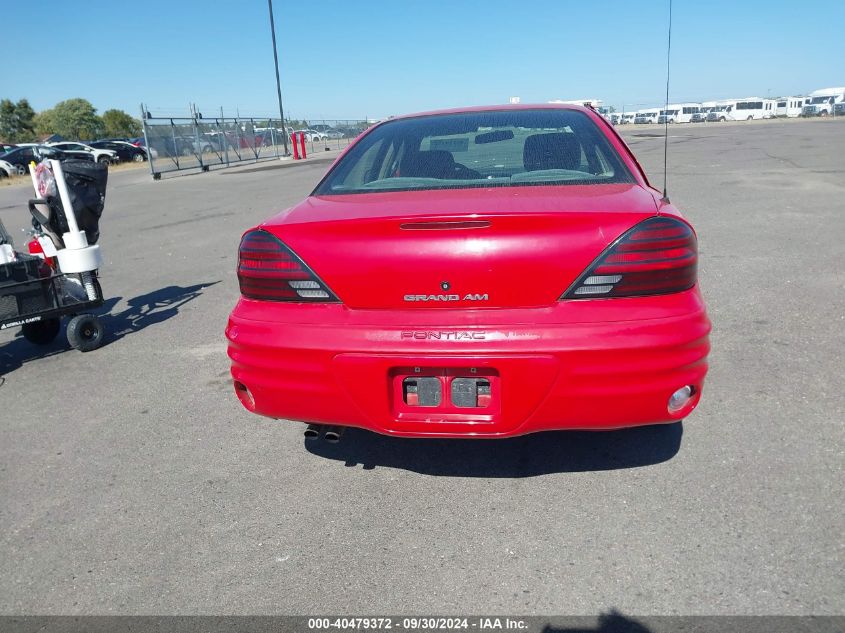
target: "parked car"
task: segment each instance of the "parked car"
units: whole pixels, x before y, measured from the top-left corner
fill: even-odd
[[[198,137],[191,135],[177,136],[176,139],[180,147],[182,155],[203,154],[213,152],[219,152],[221,149],[220,141],[212,137],[203,134]]]
[[[132,144],[126,141],[110,140],[101,140],[90,143],[90,146],[96,149],[110,150],[116,153],[118,158],[122,162],[142,162],[147,160],[147,153],[144,148]]]
[[[706,122],[708,114],[712,109],[712,107],[701,107],[698,112],[691,115],[690,122],[695,123],[702,123]]]
[[[246,231],[240,242],[237,273],[241,295],[226,328],[234,392],[247,411],[272,418],[309,421],[306,436],[337,440],[346,425],[394,436],[499,438],[541,431],[569,429],[605,430],[676,422],[690,414],[699,402],[707,369],[710,325],[697,281],[697,238],[688,220],[651,185],[630,150],[593,109],[572,105],[534,106],[466,108],[393,118],[371,127],[330,169],[307,199]]]
[[[89,153],[93,156],[93,160],[98,163],[103,164],[117,163],[119,160],[117,153],[112,150],[95,148],[89,145],[77,142],[71,142],[62,141],[47,144],[69,154],[82,158],[81,153]]]
[[[306,130],[296,130],[295,133],[304,133],[307,141],[320,141],[327,140],[328,136],[325,134],[315,130],[310,129]]]
[[[0,177],[8,177],[19,174],[18,168],[14,165],[0,158]]]
[[[12,166],[17,174],[22,175],[28,173],[28,167],[31,162],[39,162],[46,158],[58,160],[79,159],[93,161],[93,155],[89,153],[84,153],[78,157],[72,152],[65,152],[54,147],[45,145],[33,144],[20,144],[15,148],[1,155],[0,160]]]
[[[155,148],[147,147],[144,137],[137,137],[126,140],[131,144],[142,149],[146,152],[148,160],[150,157],[154,159],[158,157],[158,152]]]
[[[152,136],[149,140],[151,149],[155,149],[157,155],[168,157],[189,156],[194,153],[194,141],[179,136],[175,137],[168,135]]]

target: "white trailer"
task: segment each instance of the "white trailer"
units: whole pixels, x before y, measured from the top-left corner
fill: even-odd
[[[817,116],[824,117],[834,114],[836,105],[838,104],[845,103],[845,87],[835,87],[822,89],[811,92],[803,108],[801,115],[806,117]]]
[[[649,124],[656,123],[659,115],[660,109],[654,108],[656,109],[648,109],[637,111],[634,120],[634,124]]]
[[[700,106],[697,113],[693,114],[690,120],[692,122],[705,122],[709,113],[714,107],[718,105],[718,102],[714,101],[709,101],[707,102],[703,102]]]
[[[607,120],[612,122],[611,113],[608,107],[603,106],[603,101],[599,99],[582,99],[578,100],[552,100],[547,103],[555,104],[581,105],[585,107],[591,107]]]
[[[749,98],[738,100],[733,111],[733,120],[750,120],[772,118],[775,116],[777,101],[755,97],[749,97]]]
[[[725,100],[719,102],[711,108],[710,112],[708,112],[706,120],[709,122],[722,122],[730,120],[734,120],[734,112],[736,108],[737,102],[736,100]]]
[[[691,121],[693,115],[699,113],[701,103],[682,103],[680,104],[672,104],[667,109],[659,111],[658,124],[671,123],[687,123]]]
[[[801,115],[805,100],[805,97],[791,96],[778,98],[777,100],[775,116],[782,117],[794,118]]]

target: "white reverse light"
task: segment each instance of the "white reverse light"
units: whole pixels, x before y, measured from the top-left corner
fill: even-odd
[[[582,285],[577,288],[574,293],[576,295],[594,295],[605,294],[609,292],[613,289],[613,285]]]
[[[323,290],[296,290],[299,297],[306,298],[328,298],[329,294]]]
[[[602,284],[614,284],[621,280],[622,275],[599,275],[595,276],[591,276],[586,278],[583,282],[585,284],[597,285]]]

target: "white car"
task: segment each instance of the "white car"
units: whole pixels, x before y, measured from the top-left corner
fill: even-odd
[[[94,148],[82,143],[74,142],[54,142],[48,144],[58,149],[69,152],[87,152],[93,154],[95,162],[103,164],[118,163],[119,159],[116,152],[112,150]]]
[[[17,167],[6,161],[0,159],[0,177],[8,177],[19,174],[19,171]]]
[[[315,141],[323,141],[328,139],[327,135],[318,131],[308,129],[310,130],[297,130],[294,132],[298,134],[301,132],[305,134],[305,139],[312,142]]]

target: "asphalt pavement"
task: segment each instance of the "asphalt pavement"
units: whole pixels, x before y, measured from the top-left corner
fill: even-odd
[[[143,168],[112,173],[101,229],[105,259],[101,279],[107,301],[108,344],[84,355],[60,341],[43,349],[29,345],[14,329],[0,336],[0,614],[395,614],[399,613],[626,614],[842,614],[845,610],[843,562],[843,390],[845,334],[845,121],[790,121],[670,127],[669,195],[699,230],[701,284],[713,322],[711,368],[700,407],[670,434],[647,428],[613,433],[561,433],[485,442],[409,441],[349,430],[339,445],[303,443],[302,424],[261,418],[245,413],[231,390],[223,331],[238,292],[234,269],[241,231],[307,195],[327,167],[326,161],[288,167],[270,163],[153,181]],[[626,126],[623,134],[656,185],[663,185],[660,129]],[[13,185],[0,189],[0,216],[22,244],[29,188]]]

